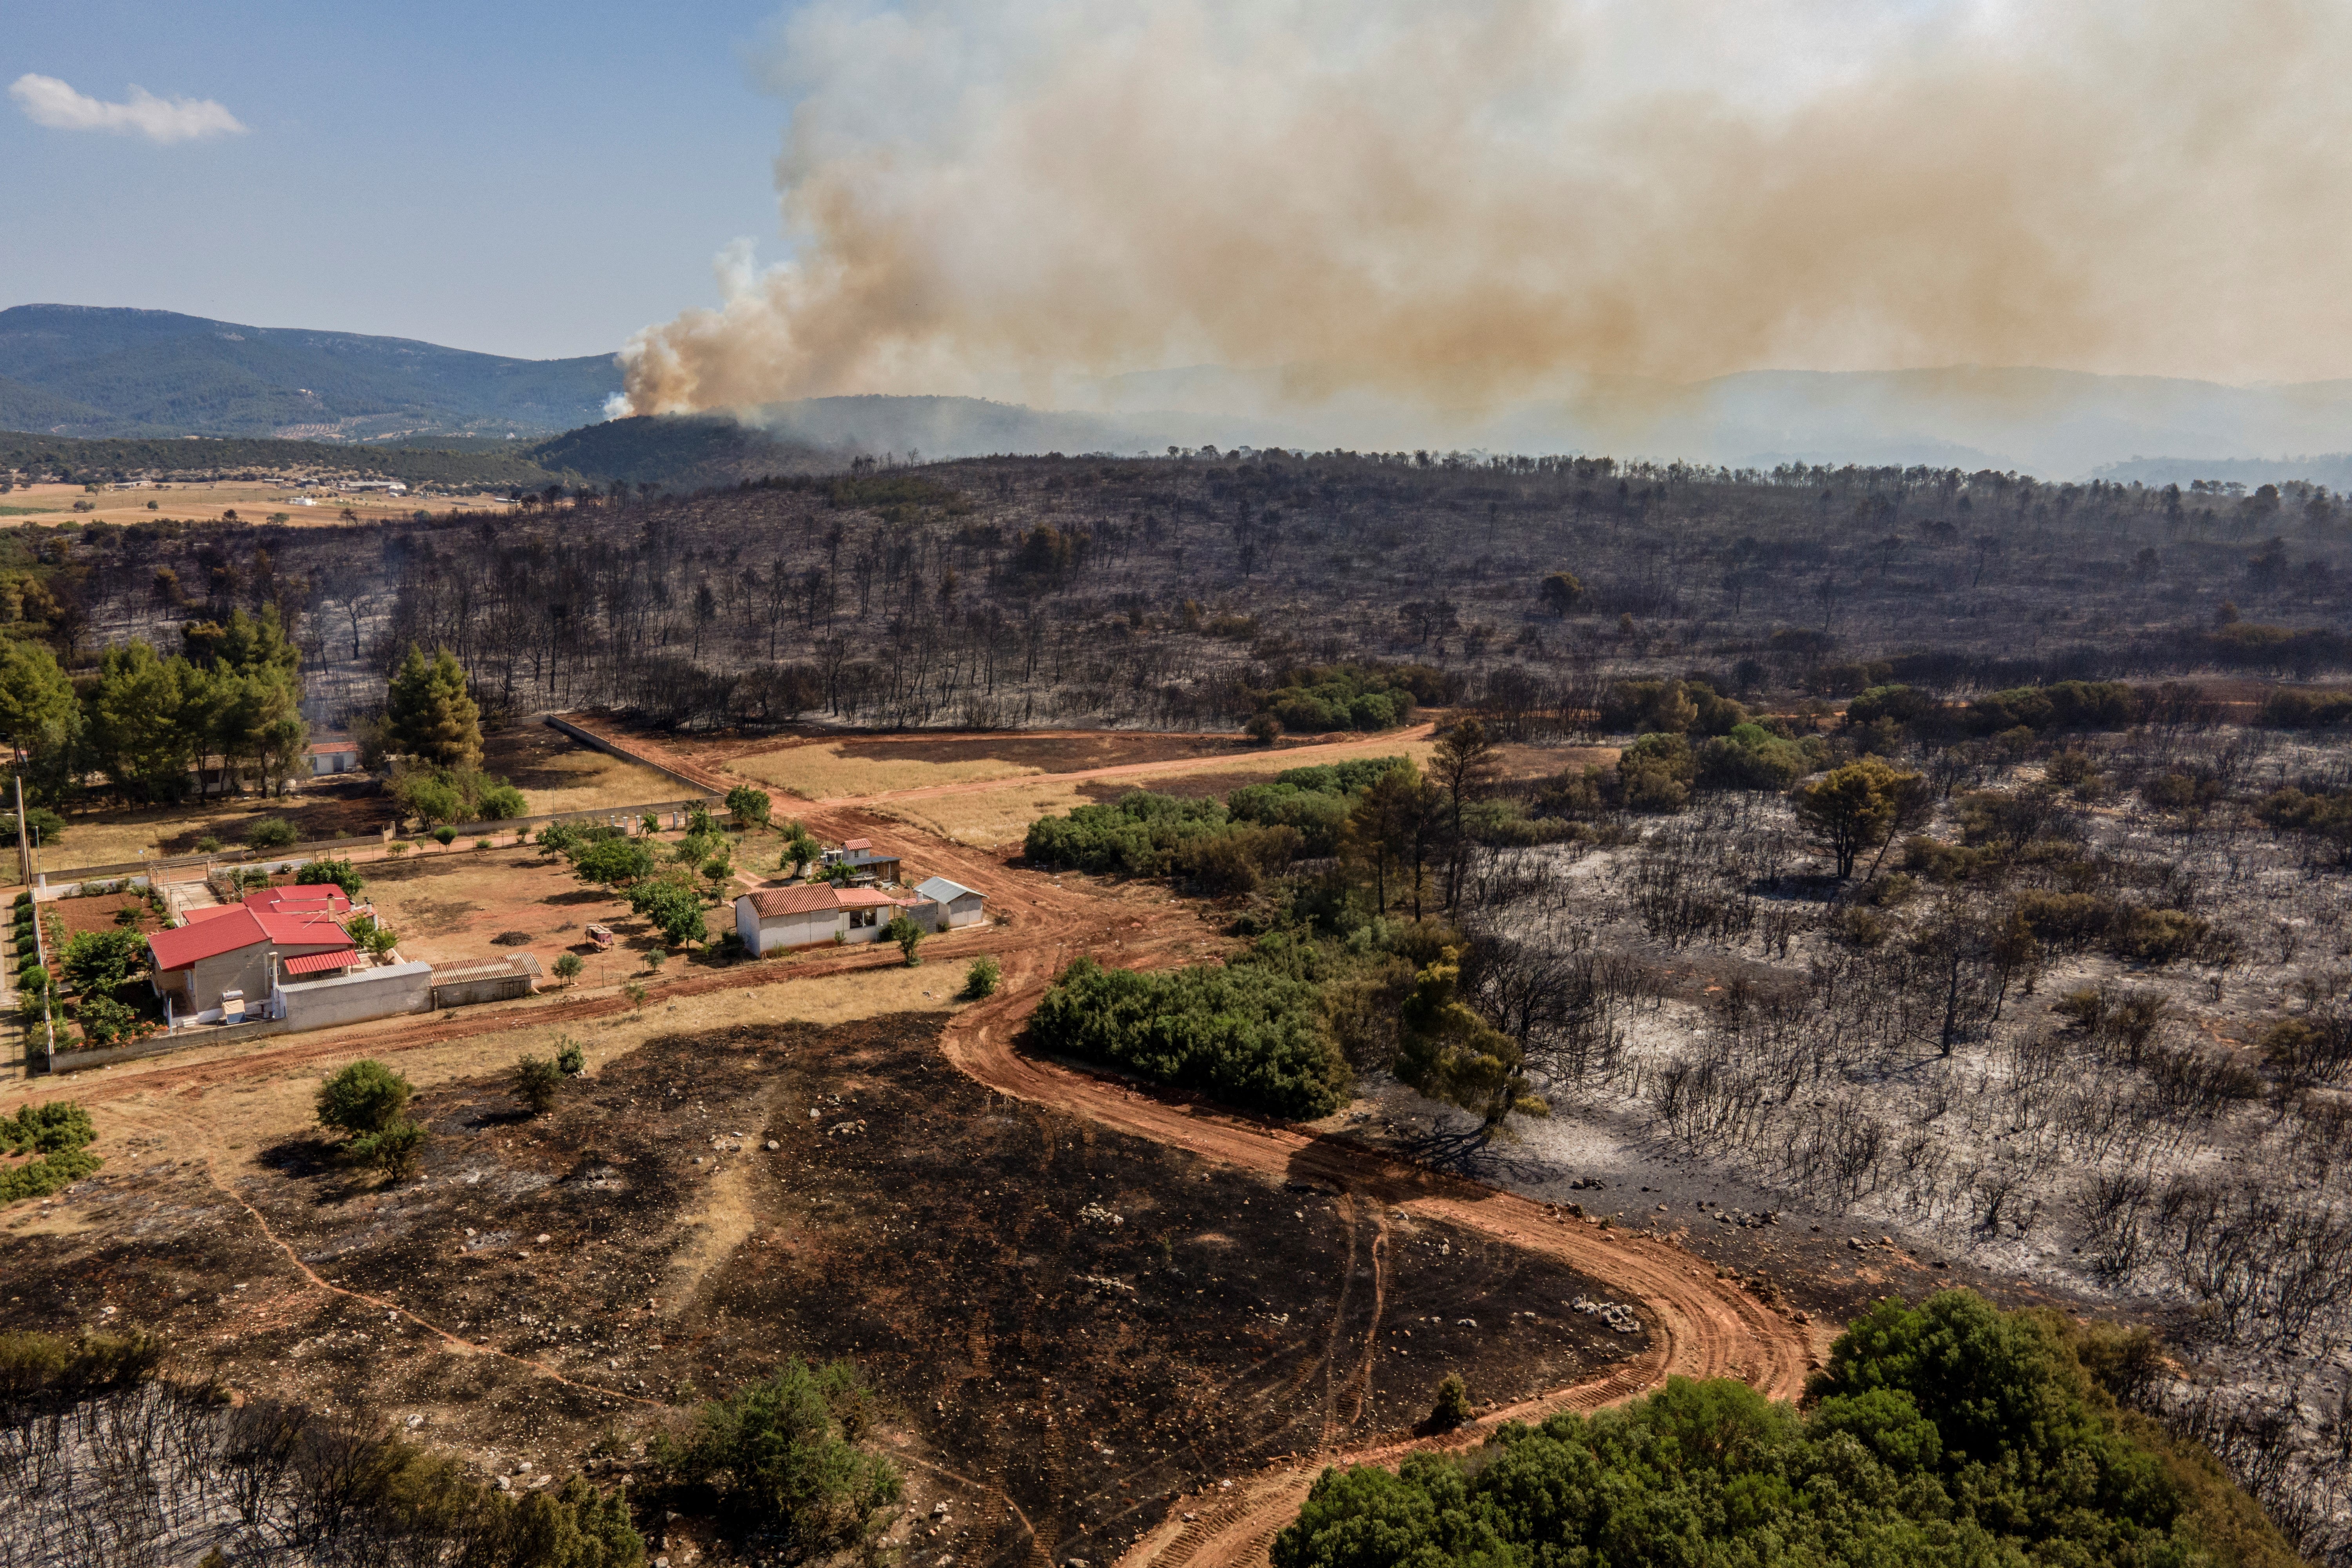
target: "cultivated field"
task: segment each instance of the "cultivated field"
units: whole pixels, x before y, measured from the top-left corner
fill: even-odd
[[[0,496],[0,526],[29,521],[48,525],[75,521],[128,526],[167,519],[217,523],[233,510],[239,523],[260,524],[279,520],[289,526],[311,527],[341,523],[346,508],[362,523],[413,520],[419,510],[437,517],[456,510],[501,512],[510,505],[504,498],[487,494],[457,496],[407,494],[394,497],[381,491],[341,491],[329,485],[303,487],[278,482],[219,481],[157,484],[134,489],[88,490],[80,484],[46,483],[21,485]],[[76,510],[78,502],[89,502],[89,510]]]

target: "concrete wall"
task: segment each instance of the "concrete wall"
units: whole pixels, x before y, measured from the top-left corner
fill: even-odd
[[[218,1007],[223,990],[242,989],[248,1011],[257,1011],[268,995],[271,981],[268,943],[257,943],[201,960],[193,966],[194,994],[188,1005],[197,1014]],[[331,951],[322,944],[282,945],[275,948],[282,960],[310,952]]]
[[[739,905],[739,931],[743,933],[747,948],[756,956],[793,948],[831,942],[842,925],[843,910],[826,910],[759,919],[747,901]]]
[[[530,976],[520,973],[504,976],[487,976],[448,984],[437,984],[432,986],[432,1006],[441,1008],[482,1004],[521,997],[530,994]]]
[[[435,1003],[430,965],[421,961],[359,971],[329,980],[281,986],[278,993],[289,1029],[307,1030],[337,1026],[394,1015],[431,1011]]]

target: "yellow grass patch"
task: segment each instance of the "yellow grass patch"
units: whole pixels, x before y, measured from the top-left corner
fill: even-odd
[[[1390,740],[1382,743],[1351,744],[1335,755],[1327,748],[1297,748],[1151,766],[1149,771],[1094,779],[1041,778],[995,790],[977,790],[904,801],[876,803],[870,809],[961,843],[982,847],[1018,844],[1025,837],[1029,825],[1041,816],[1061,814],[1095,800],[1102,788],[1151,790],[1172,778],[1200,773],[1273,775],[1290,769],[1375,755],[1402,755],[1418,766],[1425,765],[1433,749],[1433,742]]]
[[[346,507],[363,523],[408,519],[420,510],[438,515],[457,510],[504,512],[512,503],[487,493],[464,496],[389,496],[380,491],[340,493],[330,485],[304,485],[269,481],[166,482],[165,487],[87,492],[81,484],[38,484],[20,487],[0,497],[0,524],[103,521],[124,526],[167,518],[212,523],[221,521],[225,511],[236,510],[240,523],[257,526],[281,513],[291,526],[325,526],[341,523]],[[73,510],[77,502],[89,502],[89,511]]]
[[[734,758],[728,765],[732,770],[810,800],[858,796],[887,791],[1037,774],[1040,769],[992,757],[943,763],[845,753],[841,742],[821,742]]]
[[[563,775],[562,782],[551,787],[542,784],[525,790],[529,816],[550,815],[679,800],[694,793],[668,776],[624,759],[583,748],[533,765],[534,776],[554,771]]]

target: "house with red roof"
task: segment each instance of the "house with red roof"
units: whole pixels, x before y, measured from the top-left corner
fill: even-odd
[[[749,952],[757,956],[798,947],[878,941],[893,914],[916,903],[912,898],[894,896],[871,888],[836,887],[823,882],[798,886],[765,889],[741,895],[736,901],[737,930]]]
[[[287,979],[319,980],[341,973],[360,960],[358,945],[339,922],[351,905],[339,888],[326,885],[274,889],[253,894],[238,904],[189,911],[188,923],[152,934],[148,942],[154,989],[171,1003],[174,1017],[196,1017],[220,1007],[223,992],[238,991],[253,1005],[268,996],[273,982]]]

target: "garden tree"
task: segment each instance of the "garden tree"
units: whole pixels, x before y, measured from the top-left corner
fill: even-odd
[[[1430,781],[1444,795],[1448,857],[1445,904],[1450,910],[1455,904],[1471,843],[1465,828],[1465,813],[1493,780],[1497,769],[1498,747],[1476,717],[1465,717],[1439,731],[1428,768]]]
[[[299,880],[309,885],[334,885],[341,890],[347,899],[356,902],[365,883],[349,858],[314,859],[302,866]]]
[[[1524,1054],[1518,1042],[1488,1024],[1460,998],[1460,952],[1449,945],[1418,973],[1413,989],[1400,1009],[1400,1046],[1393,1068],[1396,1078],[1427,1097],[1455,1105],[1480,1116],[1484,1131],[1498,1127],[1513,1109],[1532,1115],[1548,1115],[1549,1108],[1531,1092],[1524,1072]]]
[[[708,939],[706,907],[700,894],[688,882],[678,879],[683,874],[675,872],[660,879],[638,881],[625,890],[633,912],[655,924],[673,950]]]
[[[444,646],[430,661],[413,642],[403,663],[386,686],[385,736],[389,749],[419,758],[436,767],[474,769],[480,764],[482,746],[478,708],[468,692],[468,678],[454,655]]]
[[[894,916],[883,931],[883,936],[899,945],[906,966],[912,967],[921,963],[916,951],[925,933],[920,926],[902,911]]]
[[[708,1503],[731,1534],[758,1534],[791,1563],[820,1562],[873,1547],[891,1521],[903,1488],[893,1463],[861,1447],[871,1424],[872,1395],[851,1364],[840,1361],[814,1366],[793,1359],[766,1378],[698,1409],[693,1431],[683,1444],[659,1434],[647,1446],[648,1458],[667,1475],[671,1485]]]
[[[572,854],[571,862],[576,875],[593,885],[618,888],[633,885],[654,876],[657,868],[653,851],[641,840],[613,837],[583,845]]]
[[[789,824],[779,868],[789,876],[799,876],[809,864],[820,858],[823,852],[823,845],[796,819]]]
[[[192,623],[183,627],[184,647],[190,661],[203,668],[271,679],[299,692],[301,657],[287,635],[275,605],[266,606],[258,617],[248,616],[243,610],[233,610],[226,623],[210,622]]]
[[[552,966],[555,976],[568,985],[581,974],[584,966],[580,954],[569,951],[558,955]]]
[[[261,849],[281,848],[297,842],[298,833],[292,823],[282,816],[257,819],[247,827],[245,837],[247,846]]]
[[[89,732],[95,762],[124,799],[150,804],[175,801],[186,793],[194,751],[191,733],[202,730],[202,720],[190,712],[203,701],[205,679],[184,658],[163,658],[146,642],[135,641],[105,650],[89,704]]]
[[[564,1073],[555,1061],[527,1053],[518,1059],[510,1077],[510,1086],[516,1099],[526,1104],[534,1115],[543,1114],[553,1107],[560,1093]]]
[[[1927,779],[1919,773],[1899,772],[1879,758],[1867,755],[1798,787],[1791,795],[1797,816],[1832,855],[1839,880],[1850,879],[1859,855],[1874,849],[1881,858],[1901,824],[1922,809],[1931,797]]]
[[[765,826],[769,821],[772,808],[771,797],[764,789],[749,784],[733,786],[725,796],[725,802],[737,828],[748,830]]]
[[[362,949],[374,957],[381,958],[393,950],[397,944],[397,932],[373,915],[359,915],[347,922],[346,931]]]
[[[20,767],[29,752],[55,744],[76,725],[79,716],[72,684],[45,644],[12,638],[0,647],[0,738],[7,741]]]
[[[67,989],[88,995],[109,994],[142,970],[146,958],[146,938],[133,930],[121,930],[78,932],[66,945],[58,972]]]
[[[1550,574],[1542,580],[1538,589],[1538,599],[1546,612],[1556,617],[1564,617],[1584,597],[1585,586],[1573,574],[1563,571]]]

